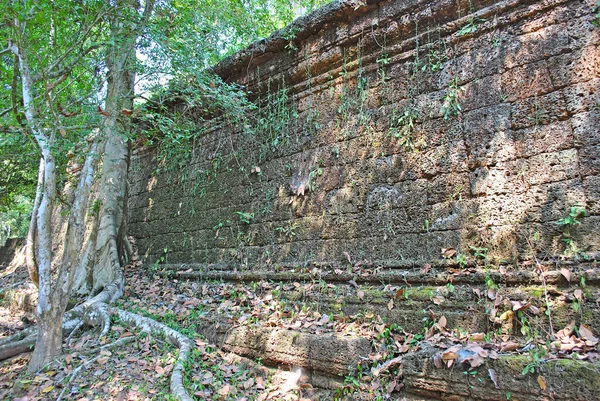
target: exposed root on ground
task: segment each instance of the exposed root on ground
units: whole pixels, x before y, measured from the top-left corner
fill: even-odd
[[[188,358],[193,346],[192,341],[187,337],[163,324],[152,319],[116,308],[110,308],[112,314],[117,316],[120,321],[146,332],[164,335],[167,341],[179,348],[179,355],[174,365],[171,375],[170,389],[173,395],[179,398],[183,401],[190,401],[194,400],[188,394],[183,385],[183,377],[184,365]]]
[[[189,401],[193,400],[184,388],[183,381],[184,366],[193,347],[193,342],[184,335],[153,319],[110,306],[108,302],[113,302],[120,297],[123,292],[123,280],[121,274],[119,278],[112,283],[96,296],[81,304],[65,314],[63,322],[63,331],[69,340],[72,333],[79,330],[84,325],[101,328],[100,338],[104,337],[109,331],[111,327],[110,322],[113,316],[119,319],[123,324],[147,333],[162,336],[170,343],[179,349],[179,355],[173,367],[170,379],[170,390],[172,395],[183,401]],[[14,335],[0,340],[0,361],[31,350],[35,343],[37,335],[37,329],[32,327]],[[72,379],[84,368],[93,362],[97,357],[80,365],[72,374]],[[127,341],[120,340],[100,348],[112,347]],[[63,396],[62,392],[59,399]]]
[[[3,360],[12,357],[21,353],[31,351],[35,343],[37,334],[32,334],[27,336],[16,339],[10,342],[7,342],[1,345],[0,346],[0,360]]]

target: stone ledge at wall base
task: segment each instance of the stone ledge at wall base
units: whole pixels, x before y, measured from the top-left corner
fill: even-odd
[[[248,325],[244,326],[235,326],[230,323],[205,318],[198,327],[198,332],[222,349],[253,360],[259,360],[266,365],[302,368],[311,383],[317,387],[330,389],[339,387],[348,371],[348,367],[354,365],[359,361],[361,356],[366,357],[372,348],[368,339],[343,337],[330,334],[324,335],[319,335],[286,329]]]
[[[568,359],[542,360],[531,373],[523,375],[523,370],[531,361],[528,355],[514,354],[503,354],[494,360],[488,359],[475,370],[457,363],[451,368],[435,368],[432,356],[442,350],[423,342],[416,351],[410,351],[402,355],[398,380],[400,392],[391,394],[392,399],[459,401],[464,400],[482,401],[515,400],[524,401],[547,400],[559,400],[588,401],[597,399],[600,386],[600,363]],[[341,387],[350,368],[365,358],[371,351],[371,344],[367,339],[339,337],[334,335],[317,335],[293,330],[256,326],[234,326],[229,323],[203,319],[198,329],[199,333],[226,351],[273,366],[281,366],[295,369],[301,368],[306,380],[315,387],[333,389]],[[358,392],[346,400],[369,399],[367,394]],[[546,388],[541,390],[540,375]],[[491,379],[492,373],[496,384]]]
[[[523,376],[523,370],[532,361],[527,355],[502,355],[496,360],[488,360],[477,369],[477,375],[466,374],[467,368],[456,365],[451,368],[435,368],[432,357],[438,350],[431,348],[414,353],[407,353],[403,359],[404,388],[407,392],[436,399],[457,401],[462,400],[492,401],[505,400],[533,401],[538,400],[557,400],[587,401],[600,399],[600,362],[591,362],[568,359],[549,360],[539,364],[534,372]],[[490,377],[489,369],[493,370],[498,387],[493,382]],[[540,375],[544,379],[545,390],[541,390]]]
[[[188,280],[236,282],[242,283],[261,282],[282,283],[291,289],[281,291],[281,298],[291,302],[302,302],[305,306],[331,315],[380,317],[389,324],[394,323],[411,333],[422,332],[424,319],[445,316],[449,329],[459,329],[471,333],[501,330],[505,333],[519,333],[521,325],[516,313],[509,319],[501,321],[501,317],[505,311],[514,311],[515,305],[533,305],[535,315],[528,316],[530,323],[540,331],[551,332],[550,320],[544,313],[551,304],[551,319],[555,329],[565,327],[573,320],[596,328],[600,319],[600,270],[594,262],[573,264],[564,264],[553,267],[542,275],[534,271],[521,269],[505,269],[500,271],[482,268],[452,269],[441,267],[430,267],[425,273],[422,267],[400,270],[380,270],[366,276],[341,270],[316,273],[310,269],[297,269],[291,267],[287,270],[274,272],[262,269],[237,271],[222,270],[220,266],[174,265],[164,265],[164,271],[179,279]],[[300,288],[294,288],[293,283],[302,284]],[[394,299],[390,309],[389,300]],[[312,287],[307,292],[306,285]],[[568,272],[570,281],[565,276]]]

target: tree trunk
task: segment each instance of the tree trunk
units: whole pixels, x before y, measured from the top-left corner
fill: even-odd
[[[62,313],[59,317],[51,310],[42,314],[38,313],[38,328],[37,337],[33,354],[28,367],[28,371],[33,373],[39,371],[49,362],[62,353],[62,342],[63,336]]]
[[[133,109],[133,103],[135,72],[135,47],[137,34],[127,21],[123,19],[120,12],[116,12],[111,22],[111,36],[115,44],[107,53],[106,64],[108,69],[106,107],[107,116],[102,130],[106,143],[102,166],[102,178],[99,191],[100,209],[98,230],[95,248],[95,267],[93,271],[91,294],[95,294],[111,283],[120,282],[121,292],[123,287],[121,265],[121,256],[118,252],[123,249],[120,243],[125,236],[120,232],[125,225],[125,210],[129,156],[129,145],[127,137],[131,127],[130,118],[121,113],[123,109]],[[124,0],[121,12],[127,12],[126,7],[137,8],[137,3]]]
[[[106,116],[98,137],[94,140],[82,171],[71,208],[64,240],[64,249],[61,256],[53,255],[53,209],[56,196],[56,166],[53,152],[56,129],[38,126],[33,77],[30,70],[25,49],[14,43],[10,43],[10,50],[18,57],[20,70],[25,116],[41,151],[43,160],[38,185],[39,203],[28,241],[28,260],[33,277],[33,266],[37,266],[39,278],[39,293],[37,309],[38,331],[35,348],[28,370],[34,372],[39,370],[61,351],[65,310],[77,275],[78,266],[88,266],[88,260],[82,260],[82,255],[95,262],[90,280],[78,280],[82,283],[91,282],[90,293],[99,294],[85,303],[89,304],[114,301],[122,295],[124,285],[119,242],[124,239],[129,149],[127,137],[131,126],[130,118],[123,114],[122,109],[133,109],[133,93],[136,40],[151,14],[154,6],[154,0],[148,0],[142,18],[138,21],[132,21],[131,17],[138,14],[138,1],[121,0],[113,2],[114,10],[109,14],[110,24],[110,45],[106,53],[107,81],[106,112],[101,113]],[[98,199],[98,209],[94,204],[94,221],[91,227],[86,227],[93,182],[102,151],[102,168]],[[88,240],[85,246],[86,230]]]
[[[57,319],[54,301],[56,295],[52,288],[51,266],[52,262],[52,237],[51,232],[52,212],[56,191],[55,163],[47,142],[41,138],[38,142],[42,149],[44,161],[44,179],[42,195],[37,215],[37,223],[39,287],[38,304],[36,310],[37,322],[40,328],[28,370],[33,373],[38,371],[55,356],[60,354],[62,342],[62,318]],[[59,333],[61,337],[54,337]]]
[[[40,157],[40,162],[38,171],[38,175],[34,205],[33,204],[31,219],[28,231],[26,243],[26,261],[29,274],[32,281],[37,288],[39,285],[39,281],[37,261],[36,253],[35,240],[37,233],[37,214],[42,195],[44,174],[44,159]]]

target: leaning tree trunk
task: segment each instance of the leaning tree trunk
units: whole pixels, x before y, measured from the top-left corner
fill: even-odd
[[[52,289],[51,265],[52,261],[52,232],[51,228],[52,220],[52,210],[56,192],[56,176],[55,172],[56,166],[48,143],[45,138],[39,138],[38,142],[42,150],[44,162],[43,190],[36,217],[37,223],[37,246],[39,259],[37,260],[39,279],[39,287],[38,304],[36,310],[37,320],[39,328],[35,348],[28,369],[33,372],[39,371],[49,360],[61,353],[62,339],[62,314],[54,304],[55,293]]]
[[[123,277],[121,267],[119,250],[123,248],[120,243],[124,237],[120,231],[125,224],[125,210],[129,153],[128,135],[131,127],[131,120],[121,111],[133,109],[133,93],[135,62],[135,47],[137,34],[127,23],[122,21],[117,13],[111,22],[111,34],[114,44],[107,54],[106,63],[108,69],[105,119],[101,134],[105,142],[102,164],[102,176],[98,192],[99,211],[97,232],[90,236],[89,248],[84,252],[87,258],[79,263],[76,281],[79,283],[78,292],[96,294],[111,284],[118,290],[108,298],[112,300],[121,296],[123,288]],[[94,268],[88,268],[91,260]]]
[[[26,241],[26,262],[30,278],[37,288],[39,285],[39,281],[35,241],[37,234],[37,215],[42,196],[44,175],[44,159],[40,158],[36,191],[29,228]]]

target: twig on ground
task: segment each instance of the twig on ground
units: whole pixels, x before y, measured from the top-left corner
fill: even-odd
[[[64,377],[59,383],[64,380],[66,380],[68,384],[75,379],[82,369],[94,362],[102,356],[102,354],[99,354],[87,361],[86,361],[72,371],[69,375]],[[99,347],[100,350],[103,350],[111,348],[133,341],[136,337],[131,336],[129,337],[125,337],[117,340],[112,343]],[[64,386],[56,401],[60,401],[62,398],[68,386]]]

